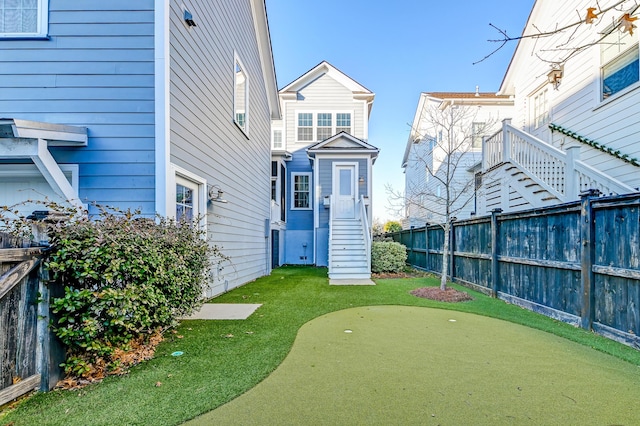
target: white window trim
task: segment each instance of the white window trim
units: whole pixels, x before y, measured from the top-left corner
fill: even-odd
[[[249,103],[250,79],[246,68],[243,63],[240,59],[236,51],[234,51],[234,59],[232,71],[233,75],[233,92],[232,121],[248,138],[249,130]],[[236,107],[235,103],[236,97],[236,62],[240,66],[245,76],[245,97],[244,104],[245,102],[244,115],[244,128],[239,125],[236,119]]]
[[[290,186],[290,194],[291,202],[290,200],[291,210],[296,211],[308,211],[313,209],[313,179],[312,172],[292,172],[291,175]],[[309,180],[309,207],[295,207],[295,190],[296,176],[308,176]]]
[[[206,230],[207,200],[207,183],[206,179],[194,173],[180,167],[173,164],[171,165],[172,173],[172,183],[168,191],[168,196],[172,206],[167,216],[176,219],[176,186],[179,182],[180,179],[193,183],[197,188],[197,194],[198,208],[196,212],[194,212],[196,216],[200,215],[200,221],[199,225],[202,230]]]
[[[310,144],[320,142],[317,138],[318,129],[317,120],[318,114],[323,113],[331,114],[331,121],[332,125],[331,136],[334,136],[337,132],[337,114],[350,114],[351,119],[350,134],[353,135],[355,126],[355,115],[353,110],[295,110],[294,115],[294,125],[295,143]],[[298,139],[298,132],[299,124],[298,117],[300,113],[308,113],[312,114],[312,140],[308,141]]]
[[[48,28],[49,6],[49,0],[37,0],[38,4],[38,8],[37,25],[36,32],[32,33],[0,33],[0,39],[21,39],[48,38]]]
[[[284,138],[284,133],[283,129],[278,127],[274,127],[273,129],[272,127],[271,138],[271,148],[273,149],[282,150],[286,149]],[[275,147],[275,132],[280,130],[281,134],[281,140],[280,142],[282,146],[280,147]]]
[[[640,81],[635,82],[622,89],[606,98],[603,98],[604,81],[603,76],[603,70],[604,66],[611,63],[630,50],[628,49],[619,53],[614,57],[605,62],[604,63],[602,56],[602,45],[598,49],[593,49],[596,65],[595,72],[598,77],[597,82],[598,91],[595,95],[596,99],[596,105],[593,109],[594,111],[603,106],[611,102],[640,87]],[[622,30],[617,28],[617,24],[613,24],[606,27],[602,32],[604,33],[608,31],[612,34]],[[640,51],[640,38],[637,34],[633,35],[626,33],[627,36],[635,37],[631,44],[636,44],[636,49]]]
[[[545,125],[551,122],[551,110],[550,106],[551,104],[550,100],[551,92],[548,87],[546,82],[542,86],[538,87],[534,92],[530,94],[528,101],[529,106],[531,115],[530,128],[531,132],[539,129]],[[537,118],[536,113],[536,98],[543,94],[545,92],[546,114],[546,120],[539,125],[536,122]]]

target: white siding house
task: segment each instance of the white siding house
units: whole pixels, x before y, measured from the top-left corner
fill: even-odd
[[[534,6],[498,93],[515,97],[514,119],[505,125],[502,132],[488,141],[484,151],[485,192],[491,199],[487,201],[486,211],[499,207],[506,211],[576,200],[581,190],[597,189],[606,194],[634,192],[640,185],[640,146],[637,142],[640,131],[640,81],[638,33],[625,24],[625,13],[632,18],[637,17],[637,2],[605,0],[596,3],[584,0],[574,0],[560,3],[549,0],[537,0]],[[556,31],[547,37],[535,37],[537,33],[567,27],[567,31]],[[588,20],[589,9],[597,16]]]
[[[482,138],[493,133],[499,126],[502,120],[511,116],[513,101],[510,97],[478,92],[453,92],[421,93],[405,150],[402,166],[405,174],[404,206],[406,210],[402,225],[406,228],[412,226],[424,226],[425,222],[440,223],[444,221],[447,213],[460,219],[469,217],[477,212],[476,175],[480,171]]]
[[[138,1],[78,2],[51,0],[38,2],[38,21],[18,27],[0,27],[0,138],[0,205],[17,202],[16,194],[56,197],[90,205],[94,202],[115,207],[141,209],[145,216],[202,215],[210,238],[231,260],[213,271],[210,295],[215,295],[269,273],[270,162],[271,120],[281,118],[264,0],[211,0],[178,2],[143,0]],[[26,137],[34,147],[40,143],[38,155],[15,149]]]
[[[372,168],[379,151],[368,143],[368,121],[374,97],[373,93],[325,61],[319,64],[279,91],[283,119],[273,122],[274,137],[272,144],[272,226],[280,244],[272,250],[279,253],[273,264],[312,264],[329,267],[329,277],[333,279],[350,278],[370,278],[369,252],[371,215]]]

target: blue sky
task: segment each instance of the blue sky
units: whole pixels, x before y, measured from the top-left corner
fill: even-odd
[[[498,90],[516,44],[512,42],[483,62],[473,65],[499,46],[486,40],[499,38],[500,34],[488,25],[492,23],[512,36],[520,35],[535,0],[492,0],[455,2],[420,0],[377,1],[367,0],[326,0],[320,3],[297,0],[266,0],[278,85],[283,87],[322,61],[327,61],[376,94],[369,125],[369,142],[382,150],[374,167],[373,216],[383,221],[395,218],[389,210],[385,185],[390,184],[396,191],[404,188],[404,175],[400,164],[420,93],[434,91],[473,92],[477,84],[482,92],[494,92]]]

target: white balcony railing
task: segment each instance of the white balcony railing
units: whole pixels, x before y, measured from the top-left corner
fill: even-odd
[[[504,163],[510,163],[515,165],[531,179],[562,202],[570,201],[578,199],[580,191],[588,189],[597,189],[606,194],[614,193],[621,194],[635,192],[633,188],[580,161],[580,147],[575,147],[562,151],[535,137],[512,126],[509,120],[504,120],[502,129],[495,134],[483,141],[483,172],[488,171]]]

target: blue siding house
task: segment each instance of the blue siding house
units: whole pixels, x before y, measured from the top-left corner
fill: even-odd
[[[264,0],[209,0],[176,2],[147,0],[74,1],[70,0],[35,0],[28,2],[4,2],[12,19],[0,20],[0,205],[11,205],[27,199],[57,199],[88,207],[91,215],[93,202],[123,208],[141,209],[145,216],[203,217],[202,223],[214,244],[219,245],[232,261],[220,264],[211,277],[209,295],[215,295],[271,272],[271,257],[269,240],[271,120],[280,119],[280,108]],[[24,206],[25,214],[35,206]]]
[[[323,62],[280,90],[281,119],[273,121],[272,138],[272,219],[273,265],[286,264],[310,264],[329,267],[329,277],[333,280],[369,280],[370,274],[372,167],[380,150],[368,143],[368,121],[374,97],[373,93],[327,62]]]

